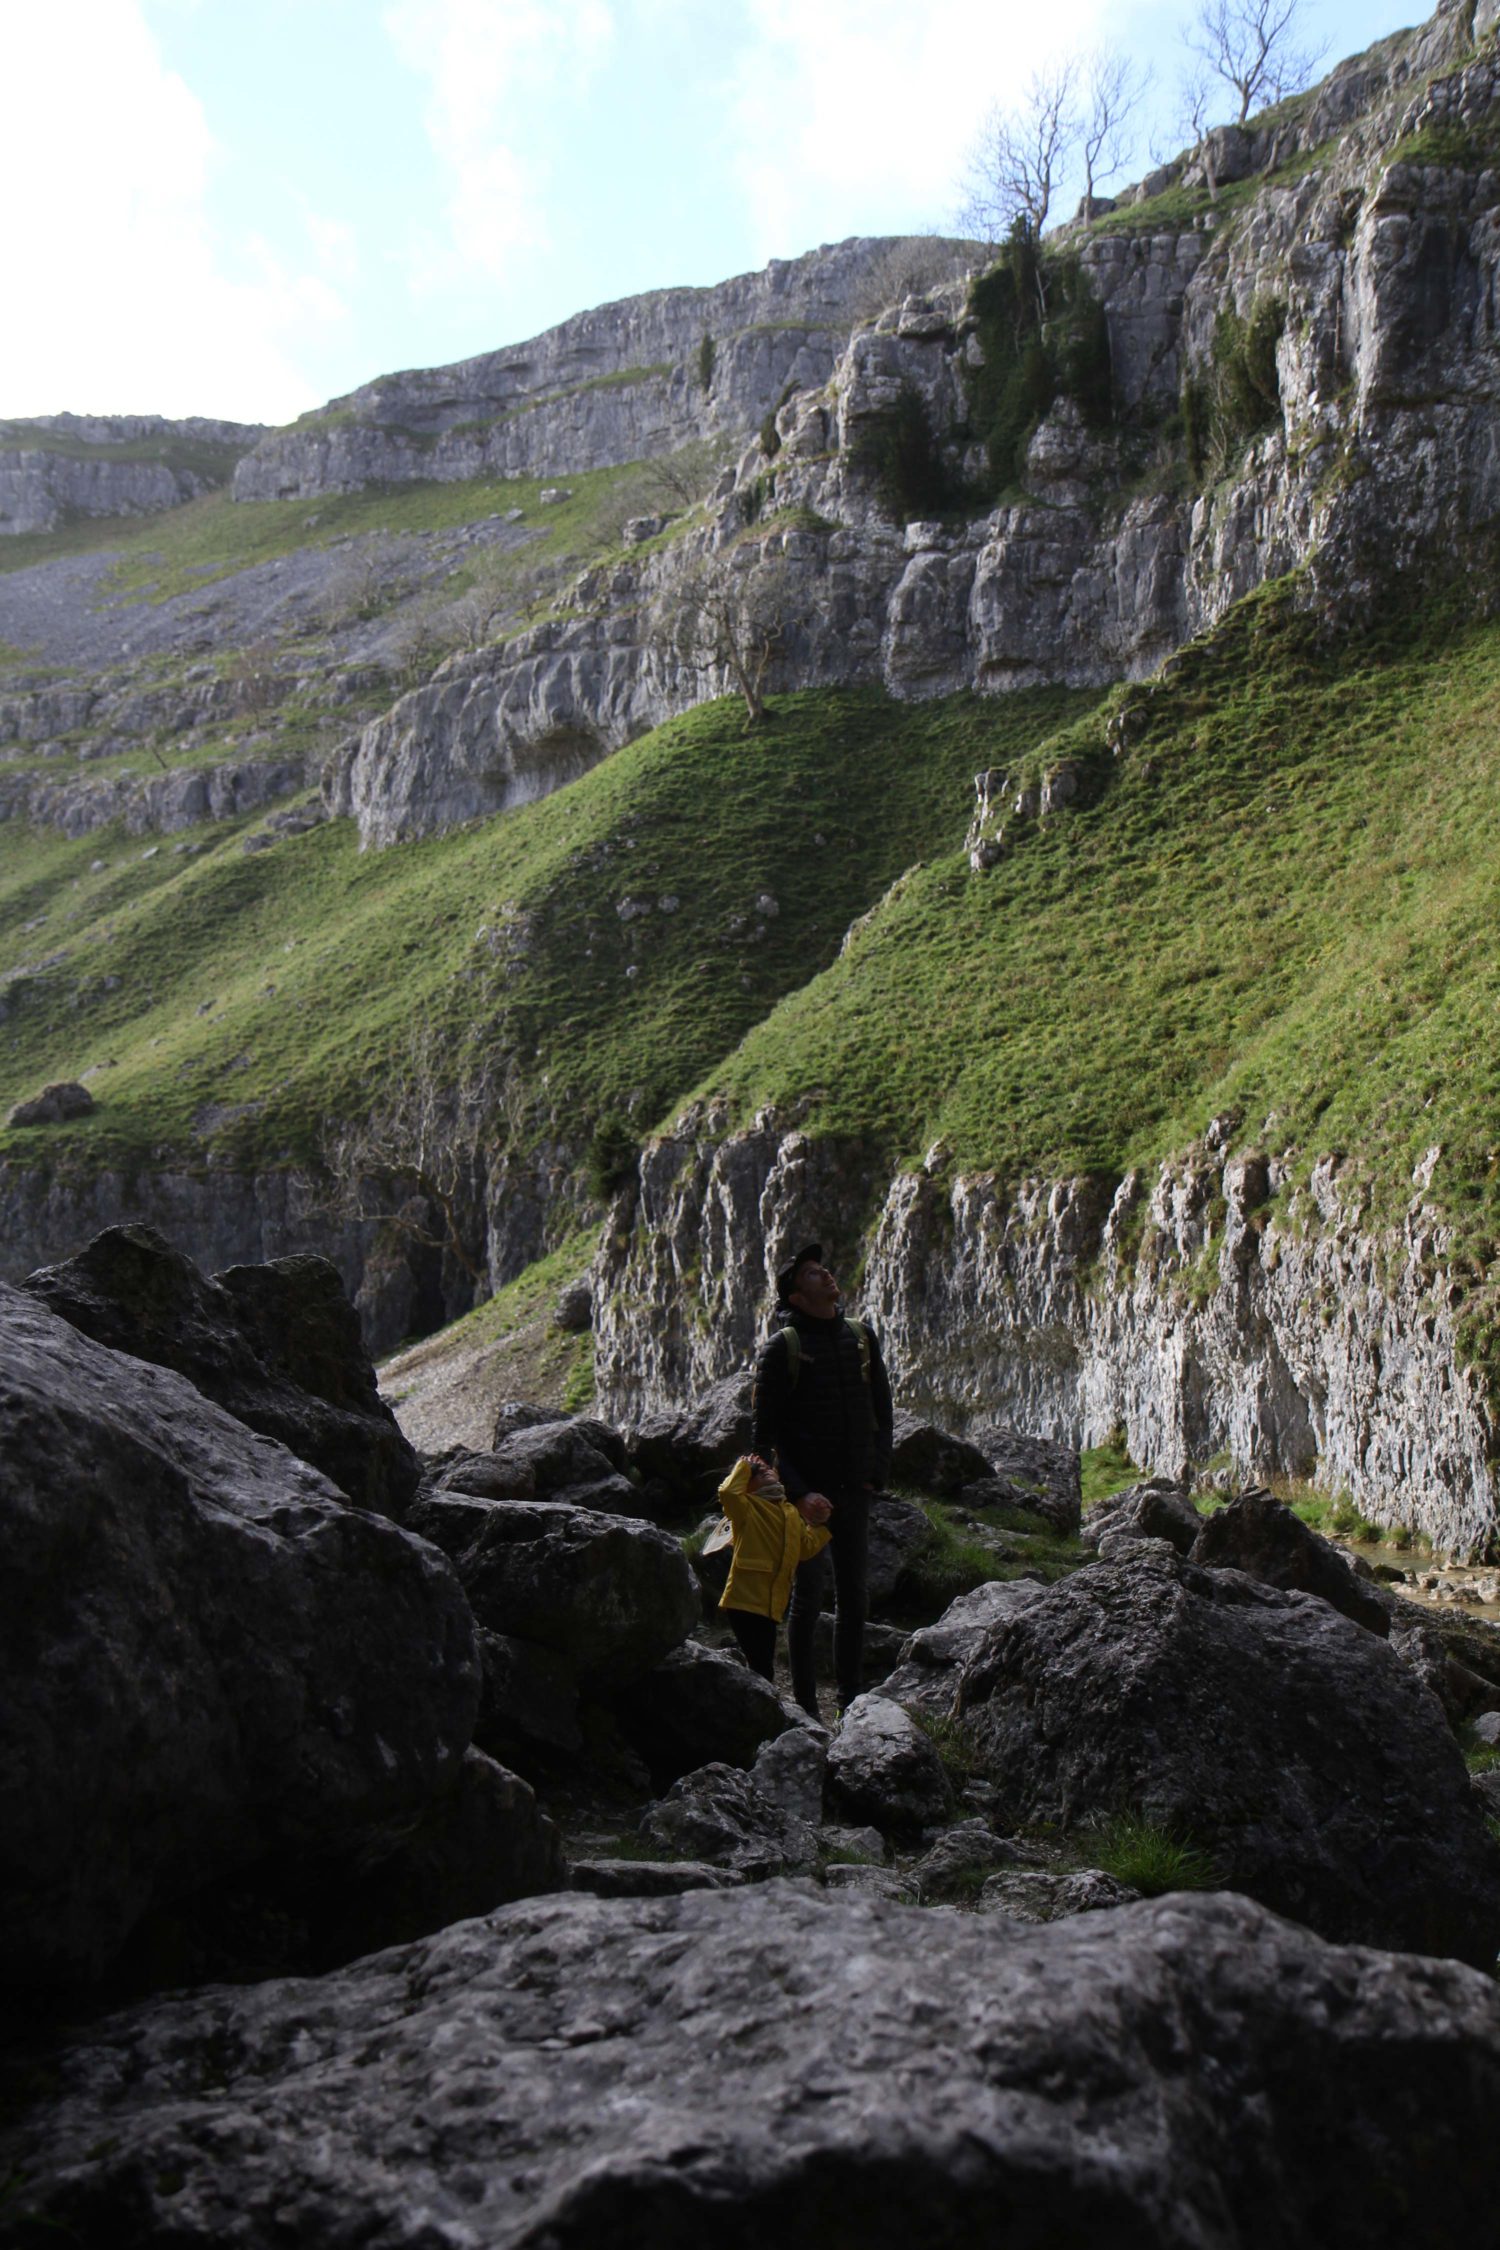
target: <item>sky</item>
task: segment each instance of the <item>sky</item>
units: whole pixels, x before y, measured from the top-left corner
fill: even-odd
[[[658,286],[710,283],[848,235],[953,230],[964,151],[989,107],[1016,99],[1033,68],[1106,39],[1135,55],[1150,79],[1153,107],[1130,178],[1181,142],[1175,92],[1190,1],[1184,0],[689,0],[0,0],[6,129],[0,139],[0,206],[7,214],[0,414],[148,412],[279,423],[397,367],[432,366],[523,340],[576,311]],[[1421,0],[1304,0],[1305,35],[1331,62],[1428,13]]]

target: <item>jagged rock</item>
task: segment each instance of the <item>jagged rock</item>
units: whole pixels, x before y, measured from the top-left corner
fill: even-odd
[[[980,1913],[1001,1913],[1019,1921],[1038,1924],[1052,1923],[1068,1916],[1127,1905],[1138,1900],[1141,1894],[1101,1870],[1089,1869],[1066,1873],[1037,1869],[1016,1869],[992,1875],[984,1884],[976,1904]]]
[[[269,1438],[252,1433],[173,1372],[101,1346],[24,1293],[0,1286],[5,1617],[0,1634],[0,1772],[8,1777],[0,1810],[0,1948],[5,1976],[24,1985],[93,1977],[103,1970],[145,1912],[269,1857],[317,1857],[414,1818],[455,1778],[478,1706],[479,1674],[472,1620],[455,1575],[444,1559],[379,1516],[349,1507],[332,1483]]]
[[[1486,1712],[1500,1712],[1500,1630],[1486,1621],[1423,1607],[1396,1596],[1387,1596],[1390,1647],[1437,1696],[1453,1725],[1458,1728]]]
[[[827,1890],[908,1905],[915,1902],[914,1888],[907,1876],[898,1869],[855,1861],[833,1861],[824,1868],[823,1879]]]
[[[1199,1525],[1190,1560],[1206,1568],[1232,1568],[1270,1585],[1315,1594],[1368,1630],[1385,1638],[1390,1628],[1389,1604],[1359,1579],[1342,1554],[1266,1491],[1253,1489],[1240,1495]]]
[[[1474,1721],[1472,1729],[1473,1738],[1478,1744],[1488,1747],[1500,1746],[1500,1710],[1485,1712]]]
[[[909,1879],[917,1896],[925,1903],[959,1898],[978,1889],[986,1870],[1015,1869],[1021,1856],[1011,1842],[997,1836],[984,1819],[970,1819],[946,1831],[909,1871]]]
[[[675,1897],[694,1890],[722,1890],[737,1886],[744,1879],[728,1869],[703,1861],[679,1860],[582,1859],[572,1862],[569,1871],[573,1889],[606,1899]]]
[[[249,1428],[275,1439],[330,1478],[355,1504],[400,1518],[420,1480],[420,1462],[381,1397],[355,1313],[334,1267],[324,1258],[292,1257],[257,1266],[237,1266],[209,1279],[152,1228],[133,1225],[108,1228],[74,1258],[30,1275],[20,1286],[78,1330],[115,1350],[175,1370]]]
[[[965,1485],[990,1476],[988,1457],[976,1447],[901,1409],[895,1415],[890,1479],[896,1484],[942,1495],[953,1496]]]
[[[641,1819],[641,1836],[664,1853],[727,1867],[751,1881],[809,1869],[817,1854],[817,1832],[761,1789],[752,1774],[715,1762],[681,1778]]]
[[[687,1412],[652,1415],[638,1425],[630,1447],[632,1463],[643,1475],[661,1478],[687,1505],[706,1506],[734,1460],[749,1450],[751,1442],[751,1377],[743,1372],[724,1377],[699,1396]]]
[[[529,1779],[579,1760],[584,1746],[576,1671],[565,1657],[532,1641],[514,1638],[481,1627],[476,1634],[482,1667],[481,1696],[474,1729],[474,1742],[504,1765],[513,1766]]]
[[[887,1854],[886,1840],[879,1829],[873,1826],[853,1826],[824,1822],[819,1831],[820,1852],[832,1865],[844,1860],[858,1859],[874,1864],[884,1864]]]
[[[867,1599],[874,1608],[891,1601],[913,1558],[931,1538],[931,1527],[921,1507],[878,1493],[869,1500]]]
[[[561,1420],[510,1432],[483,1460],[487,1491],[496,1498],[509,1496],[500,1489],[508,1476],[517,1487],[529,1476],[537,1498],[565,1500],[575,1506],[595,1507],[609,1513],[633,1513],[635,1493],[629,1479],[620,1474],[599,1441],[605,1436],[601,1426]],[[474,1490],[475,1467],[465,1465],[463,1490]],[[444,1481],[455,1485],[454,1471]]]
[[[427,1494],[410,1510],[409,1525],[452,1558],[479,1623],[496,1633],[538,1645],[564,1658],[584,1686],[595,1693],[640,1677],[686,1639],[700,1612],[696,1582],[677,1542],[646,1523],[551,1502],[494,1501]]]
[[[1296,2250],[1363,2250],[1413,2222],[1430,2250],[1469,2250],[1489,2232],[1493,2206],[1491,2121],[1500,2086],[1500,2008],[1489,1980],[1460,1966],[1333,1948],[1240,1898],[1181,1896],[1023,1930],[1003,1916],[957,1916],[782,1882],[745,1891],[614,1902],[574,1895],[527,1901],[315,1981],[213,1989],[116,2016],[52,2055],[2,2146],[8,2178],[25,2184],[0,2223],[6,2248],[66,2229],[81,2250],[119,2243],[122,2210],[141,2241],[234,2239],[238,2250],[346,2250],[437,2227],[454,2239],[578,2250],[586,2243],[724,2241],[733,2250],[856,2239],[869,2250],[988,2241],[1014,2213],[1031,2241],[1235,2250],[1256,2238]]]
[[[964,1671],[958,1700],[967,1742],[998,1786],[1005,1820],[1078,1823],[1129,1807],[1211,1853],[1225,1882],[1326,1933],[1491,1962],[1500,1939],[1500,1855],[1472,1810],[1462,1761],[1437,1704],[1382,1642],[1314,1596],[1270,1588],[1239,1573],[1183,1563],[1163,1547],[1079,1572],[994,1624]]]
[[[901,1707],[886,1697],[866,1694],[850,1705],[829,1748],[827,1780],[828,1798],[858,1819],[868,1821],[888,1833],[911,1832],[933,1824],[952,1814],[952,1793],[935,1745]]]
[[[128,517],[165,511],[229,479],[234,464],[264,433],[263,428],[196,417],[173,421],[154,416],[82,416],[66,413],[8,421],[0,426],[0,536],[50,531],[72,518]],[[160,447],[161,459],[149,458],[150,447]],[[189,450],[194,466],[188,467],[184,452]]]
[[[758,1790],[784,1813],[813,1828],[821,1822],[829,1743],[829,1731],[800,1712],[792,1712],[794,1723],[762,1744],[753,1763],[752,1776]]]
[[[1188,1555],[1203,1528],[1204,1520],[1182,1484],[1169,1479],[1151,1477],[1095,1503],[1080,1534],[1083,1545],[1100,1549],[1105,1538],[1163,1539],[1178,1553]]]
[[[560,1293],[554,1304],[552,1315],[553,1324],[566,1333],[584,1333],[591,1327],[593,1310],[591,1287],[586,1277],[568,1284]]]
[[[618,1693],[612,1703],[613,1714],[625,1737],[645,1760],[657,1790],[710,1761],[750,1769],[763,1743],[794,1725],[792,1712],[769,1683],[748,1668],[738,1656],[688,1641]]]
[[[988,1581],[955,1599],[936,1622],[918,1630],[905,1640],[896,1666],[883,1683],[884,1696],[910,1710],[934,1718],[950,1718],[964,1665],[982,1644],[990,1627],[1047,1590],[1040,1580],[1020,1579],[1011,1581]]]
[[[444,1460],[431,1487],[432,1496],[454,1495],[495,1500],[529,1500],[537,1497],[536,1471],[531,1461],[515,1455],[506,1447],[480,1454],[456,1446]]]
[[[1064,1535],[1076,1534],[1081,1524],[1081,1475],[1077,1448],[1034,1436],[999,1421],[988,1420],[971,1425],[970,1437],[989,1465],[990,1478],[1005,1485],[1009,1501],[1038,1515]]]
[[[68,1122],[92,1113],[97,1105],[88,1088],[76,1081],[58,1081],[46,1086],[39,1095],[15,1105],[10,1111],[7,1122],[12,1127],[37,1126]]]
[[[1471,1787],[1483,1816],[1492,1821],[1500,1821],[1500,1772],[1491,1769],[1478,1771],[1471,1776]]]
[[[568,1421],[568,1416],[560,1409],[537,1405],[528,1401],[512,1400],[501,1404],[497,1410],[491,1443],[496,1447],[503,1446],[509,1438],[521,1431],[535,1429]]]
[[[465,1754],[455,1786],[434,1801],[393,1849],[374,1850],[341,1888],[322,1949],[325,1964],[336,1965],[387,1946],[404,1943],[516,1899],[565,1887],[566,1873],[556,1828],[540,1811],[529,1785],[472,1746]]]

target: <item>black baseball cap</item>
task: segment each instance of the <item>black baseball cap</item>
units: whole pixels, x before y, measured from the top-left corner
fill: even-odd
[[[776,1273],[776,1291],[779,1304],[785,1305],[795,1289],[797,1273],[804,1264],[811,1262],[821,1263],[823,1257],[822,1244],[814,1242],[801,1247]]]

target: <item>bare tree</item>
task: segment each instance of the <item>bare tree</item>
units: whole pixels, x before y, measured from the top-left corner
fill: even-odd
[[[1235,123],[1242,126],[1253,111],[1270,106],[1307,85],[1325,51],[1297,45],[1303,0],[1199,0],[1185,43],[1209,76],[1227,86],[1240,100]],[[1201,141],[1207,125],[1196,127]]]
[[[764,686],[767,671],[781,643],[790,606],[786,567],[781,560],[743,549],[705,553],[675,574],[660,621],[663,636],[679,659],[700,672],[729,676],[745,704],[747,730],[767,717]]]
[[[1078,105],[1080,65],[1070,56],[1036,70],[1016,104],[993,107],[969,149],[965,163],[959,225],[967,232],[993,246],[1005,240],[1019,220],[1038,238],[1047,222],[1061,180],[1076,153],[1082,125]]]
[[[1144,97],[1145,81],[1143,71],[1122,51],[1103,47],[1093,50],[1082,65],[1082,109],[1078,137],[1078,152],[1084,175],[1083,216],[1093,217],[1097,188],[1129,164],[1134,149],[1129,127]]]
[[[1216,96],[1217,82],[1212,73],[1200,64],[1185,73],[1181,81],[1180,94],[1182,124],[1202,164],[1211,202],[1216,199],[1218,191],[1217,166],[1211,128]]]

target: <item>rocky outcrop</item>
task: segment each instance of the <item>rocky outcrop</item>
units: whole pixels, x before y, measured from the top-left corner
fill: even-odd
[[[190,1244],[195,1263],[213,1272],[285,1257],[319,1255],[333,1262],[358,1311],[367,1348],[376,1355],[407,1336],[437,1327],[471,1307],[473,1278],[429,1248],[393,1234],[385,1220],[331,1211],[328,1184],[311,1172],[291,1167],[247,1173],[233,1169],[219,1157],[215,1136],[236,1121],[232,1103],[200,1117],[204,1161],[200,1170],[98,1170],[0,1160],[0,1279],[21,1282],[33,1269],[70,1260],[104,1229],[146,1223],[175,1244]],[[0,988],[0,1018],[17,987],[30,981],[24,977]]]
[[[77,1982],[100,1976],[147,1913],[270,1859],[299,1865],[384,1836],[388,1845],[457,1779],[480,1695],[473,1622],[456,1576],[442,1556],[380,1517],[351,1507],[328,1479],[203,1397],[183,1376],[94,1342],[24,1293],[1,1287],[4,1587],[0,1850],[4,1979],[27,1986]]]
[[[101,2022],[37,2074],[49,2095],[7,2129],[2,2154],[13,2187],[0,2226],[6,2248],[63,2230],[83,2250],[117,2243],[122,2209],[141,2239],[339,2250],[411,2236],[567,2250],[605,2242],[717,2240],[732,2250],[781,2239],[793,2250],[846,2235],[875,2250],[992,2239],[998,2222],[1034,2240],[1228,2250],[1271,2239],[1291,2250],[1358,2250],[1390,2236],[1390,2213],[1417,2211],[1430,2250],[1470,2250],[1492,2218],[1491,2116],[1500,2091],[1500,2011],[1487,1979],[1460,1966],[1331,1947],[1241,1899],[1184,1897],[1071,1917],[1041,1929],[781,1885],[644,1900],[567,1897],[526,1902],[318,1980],[210,1990]]]
[[[95,1342],[183,1374],[202,1395],[324,1473],[354,1505],[399,1518],[418,1487],[421,1466],[380,1394],[353,1309],[330,1262],[307,1256],[232,1268],[210,1279],[148,1226],[108,1229],[66,1264],[39,1270],[22,1283],[24,1291]]]
[[[1116,424],[1093,430],[1065,396],[1036,431],[1024,463],[1024,496],[960,522],[891,521],[861,460],[862,443],[905,391],[922,400],[935,443],[958,475],[975,467],[964,373],[984,347],[958,292],[902,303],[851,334],[822,385],[802,379],[775,416],[775,453],[752,443],[713,519],[646,560],[593,576],[546,627],[458,666],[375,724],[342,764],[332,799],[375,845],[420,835],[523,802],[706,695],[734,692],[731,667],[685,663],[672,620],[706,553],[744,576],[775,574],[782,625],[768,687],[876,681],[898,696],[1142,679],[1255,585],[1306,564],[1304,598],[1334,617],[1359,613],[1392,570],[1482,546],[1500,514],[1500,482],[1489,437],[1500,387],[1487,330],[1500,246],[1494,224],[1500,175],[1481,161],[1500,95],[1500,61],[1471,53],[1472,0],[1453,0],[1424,29],[1386,42],[1320,88],[1299,124],[1220,150],[1221,180],[1266,174],[1261,194],[1230,216],[1205,205],[1198,224],[1152,224],[1150,196],[1071,245],[1107,320]],[[1144,443],[1188,385],[1210,383],[1226,348],[1222,318],[1246,320],[1260,307],[1274,311],[1276,405],[1265,430],[1243,434],[1234,458],[1199,464],[1200,491],[1146,491]],[[1476,152],[1468,164],[1424,157],[1434,131]],[[1186,159],[1155,177],[1152,189],[1203,187]]]
[[[534,339],[446,367],[387,376],[264,438],[235,471],[234,496],[249,501],[358,489],[373,482],[458,481],[483,476],[564,475],[668,453],[699,435],[748,432],[777,407],[787,390],[819,389],[829,378],[837,352],[861,314],[877,310],[905,247],[898,240],[853,238],[708,288],[661,290],[584,312]],[[959,272],[983,255],[978,244],[921,245],[929,269],[935,256]]]
[[[161,512],[229,481],[235,461],[263,435],[263,425],[244,425],[195,417],[173,422],[154,416],[86,416],[63,414],[0,423],[0,536],[51,531],[74,517],[134,516]]]
[[[1101,1561],[996,1620],[967,1663],[957,1699],[966,1739],[996,1785],[1010,1822],[1059,1821],[1073,1829],[1127,1810],[1208,1853],[1222,1881],[1330,1936],[1457,1956],[1487,1967],[1500,1943],[1500,1853],[1473,1804],[1467,1774],[1440,1705],[1383,1641],[1311,1594],[1281,1592],[1230,1569],[1201,1570],[1154,1542],[1115,1562]]]
[[[248,760],[229,759],[154,774],[66,775],[0,772],[0,820],[13,819],[79,837],[119,823],[129,835],[174,834],[210,821],[233,819],[303,791],[320,778],[321,766],[299,756]]]
[[[709,1110],[643,1152],[635,1192],[606,1229],[595,1270],[596,1364],[604,1410],[628,1421],[665,1410],[751,1358],[787,1245],[810,1236],[863,1249],[862,1308],[876,1323],[908,1406],[962,1430],[995,1418],[1080,1446],[1123,1430],[1133,1459],[1177,1477],[1226,1449],[1242,1471],[1318,1474],[1376,1521],[1413,1524],[1445,1551],[1480,1552],[1497,1536],[1495,1419],[1479,1373],[1461,1362],[1444,1262],[1449,1236],[1418,1188],[1399,1226],[1371,1228],[1330,1157],[1297,1178],[1260,1151],[1231,1149],[1229,1122],[1147,1179],[1027,1181],[1008,1194],[992,1176],[902,1173],[883,1194],[864,1154],[763,1120],[731,1135]]]

